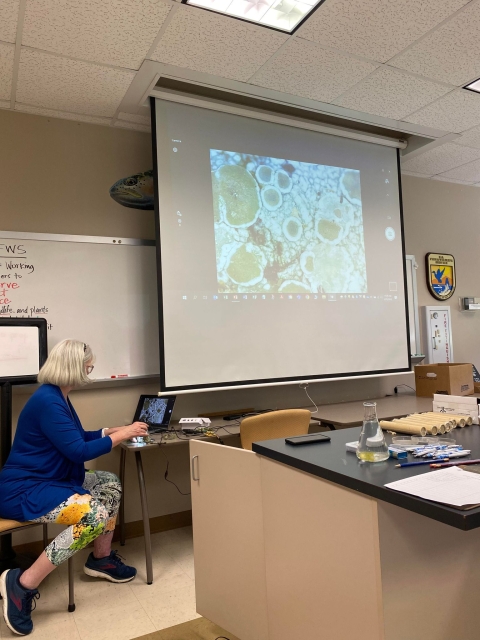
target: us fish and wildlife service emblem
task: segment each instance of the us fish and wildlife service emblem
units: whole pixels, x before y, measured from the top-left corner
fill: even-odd
[[[455,261],[453,255],[448,254],[428,253],[426,256],[426,265],[427,285],[432,296],[438,300],[448,300],[454,293],[456,284]]]

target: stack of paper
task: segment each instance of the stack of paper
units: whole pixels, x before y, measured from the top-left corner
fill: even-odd
[[[452,467],[441,470],[434,471],[386,484],[385,486],[389,488],[426,499],[454,506],[459,508],[480,503],[480,475],[462,470],[457,467]]]

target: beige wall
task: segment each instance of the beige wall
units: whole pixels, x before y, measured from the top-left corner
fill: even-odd
[[[0,226],[2,230],[154,238],[154,213],[121,207],[108,196],[108,188],[118,179],[152,167],[150,136],[143,133],[9,112],[0,110],[0,164],[2,175]],[[473,259],[477,237],[476,209],[480,200],[480,190],[437,182],[407,178],[404,182],[405,216],[407,252],[415,254],[420,265],[418,277],[421,304],[434,303],[423,284],[423,256],[426,251],[451,251],[457,258],[460,292],[475,295]],[[200,411],[247,407],[272,408],[303,406],[308,403],[303,391],[294,386],[194,394],[178,397],[175,417],[195,415]],[[113,389],[90,389],[72,393],[72,400],[85,427],[92,429],[123,424],[131,420],[139,394],[157,392],[157,386],[149,384]],[[377,397],[393,392],[393,387],[403,382],[412,385],[412,374],[366,380],[326,382],[311,385],[310,394],[320,404]],[[155,451],[144,454],[151,517],[189,509],[190,501],[164,480],[165,459]],[[474,360],[467,336],[472,335],[479,316],[454,314],[454,331],[461,326],[461,333],[454,335],[457,358]],[[170,477],[177,481],[184,492],[189,486],[187,444],[181,444],[165,449],[170,461]],[[126,521],[137,520],[141,518],[133,456],[128,456],[126,488]],[[120,453],[116,450],[94,462],[96,467],[117,471]],[[30,394],[28,389],[14,389],[14,420]],[[453,213],[458,219],[450,228],[449,218]]]
[[[1,230],[70,234],[116,236],[139,238],[154,238],[154,225],[153,212],[130,209],[120,206],[109,197],[108,189],[119,179],[152,168],[150,135],[136,131],[93,125],[0,110],[1,224]]]
[[[477,256],[480,246],[480,189],[476,187],[425,179],[403,176],[403,187],[406,250],[415,256],[418,264],[417,279],[421,321],[423,317],[423,306],[441,305],[445,304],[433,298],[427,289],[425,267],[425,255],[429,252],[454,254],[457,271],[457,286],[452,298],[445,303],[451,308],[454,358],[458,362],[471,362],[480,368],[480,312],[461,312],[459,308],[459,297],[480,296],[479,270]],[[423,354],[426,347],[423,341]]]

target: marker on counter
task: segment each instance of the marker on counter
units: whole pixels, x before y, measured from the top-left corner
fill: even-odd
[[[109,377],[112,379],[121,378],[125,378],[130,376],[127,374],[117,374],[119,375],[113,375]]]

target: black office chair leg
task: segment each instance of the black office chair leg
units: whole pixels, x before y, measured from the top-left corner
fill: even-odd
[[[68,577],[69,597],[68,612],[72,612],[76,609],[74,598],[74,575],[73,556],[68,559]]]
[[[44,550],[48,545],[48,524],[44,523],[46,524],[43,524],[43,542]]]

